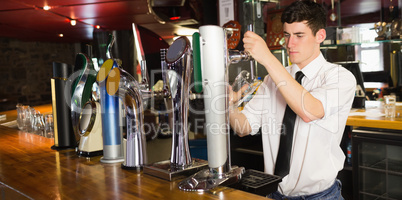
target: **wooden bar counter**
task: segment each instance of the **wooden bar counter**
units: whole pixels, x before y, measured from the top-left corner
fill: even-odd
[[[231,188],[220,186],[211,191],[201,193],[180,191],[177,186],[180,180],[171,182],[145,174],[140,171],[125,170],[121,168],[121,163],[111,164],[100,163],[100,157],[87,158],[77,156],[73,149],[58,151],[50,149],[55,140],[17,130],[16,125],[16,111],[0,112],[6,115],[6,119],[0,120],[0,192],[5,199],[129,199],[242,199],[266,199],[266,198]],[[381,102],[373,102],[367,101],[365,109],[352,109],[346,125],[352,126],[402,130],[402,107],[397,105],[397,117],[393,119],[388,119],[381,115],[383,111]],[[34,107],[42,113],[51,113],[51,105]]]
[[[100,200],[105,199],[148,199],[240,199],[244,200],[251,199],[266,199],[266,198],[231,188],[220,186],[210,191],[202,193],[194,192],[187,192],[179,190],[177,185],[181,180],[171,182],[148,175],[144,174],[140,171],[125,170],[121,168],[121,163],[107,164],[100,162],[100,156],[88,159],[84,157],[77,156],[74,150],[64,150],[60,151],[52,150],[51,147],[54,143],[54,140],[30,133],[23,132],[17,129],[0,125],[0,188],[1,195],[2,199],[92,199]],[[16,111],[2,112],[1,114],[7,113],[7,120],[0,121],[1,124],[9,121],[15,119]],[[47,106],[44,106],[35,108],[44,113],[49,111]]]
[[[396,107],[396,117],[392,119],[384,117],[384,110],[383,105],[381,101],[366,101],[365,109],[353,109],[349,115],[346,125],[350,126],[361,127],[365,127],[383,129],[389,129],[402,130],[402,106],[399,104],[402,102],[398,102],[398,104]]]

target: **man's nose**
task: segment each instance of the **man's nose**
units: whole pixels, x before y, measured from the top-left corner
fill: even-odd
[[[293,36],[289,36],[287,39],[286,43],[286,47],[289,48],[293,47],[294,45],[294,37]]]

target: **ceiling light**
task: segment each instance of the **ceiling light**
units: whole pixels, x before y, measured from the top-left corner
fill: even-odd
[[[51,8],[51,7],[46,5],[46,6],[43,7],[43,10],[50,10]]]
[[[95,27],[96,29],[100,29],[100,25],[96,25]]]
[[[64,37],[64,35],[62,34],[57,35],[60,37]]]
[[[70,19],[70,24],[73,26],[77,25],[76,24],[76,20],[72,19],[71,21]]]

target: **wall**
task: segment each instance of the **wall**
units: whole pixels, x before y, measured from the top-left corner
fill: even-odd
[[[74,64],[75,58],[75,44],[59,43],[31,42],[22,41],[8,38],[0,38],[0,107],[0,111],[15,109],[16,103],[21,103],[33,106],[51,103],[51,95],[50,80],[53,74],[52,65],[52,61],[61,62],[70,64]]]

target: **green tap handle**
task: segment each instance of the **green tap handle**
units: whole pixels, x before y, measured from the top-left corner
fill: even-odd
[[[93,65],[92,61],[87,55],[82,53],[77,53],[76,58],[75,69],[79,70],[80,74],[76,79],[73,84],[72,91],[72,98],[78,107],[81,108],[86,104],[86,102],[90,100],[92,96],[92,87],[95,81],[96,81],[96,77],[94,74],[95,71]],[[83,89],[79,91],[75,91],[80,84],[82,86],[79,86]]]
[[[202,78],[201,63],[201,59],[200,40],[200,34],[197,32],[195,32],[192,37],[193,39],[192,43],[193,47],[193,60],[194,80],[194,89],[196,93],[201,93],[203,89],[202,84]]]

